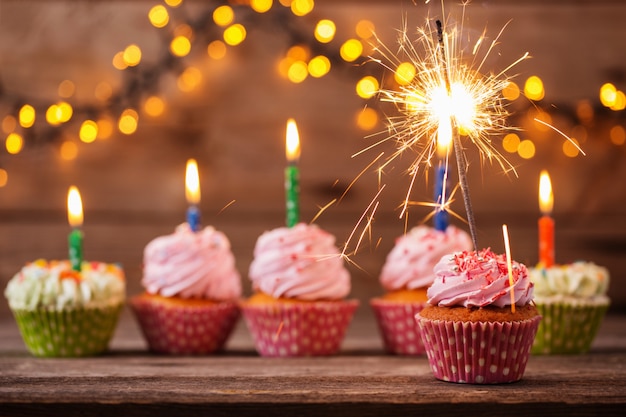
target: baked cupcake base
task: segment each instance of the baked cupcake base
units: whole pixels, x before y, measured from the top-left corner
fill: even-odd
[[[233,301],[216,302],[208,300],[184,299],[173,297],[169,298],[145,293],[134,297],[130,300],[130,304],[151,351],[156,353],[178,355],[195,355],[210,354],[222,349],[225,343],[232,332],[240,314],[237,302]]]
[[[522,307],[528,310],[521,319],[513,321],[499,321],[496,317],[493,321],[440,319],[423,317],[424,310],[416,316],[417,322],[420,329],[430,367],[436,379],[451,382],[477,384],[495,384],[515,382],[521,379],[524,373],[535,335],[541,319],[533,305]],[[451,317],[463,314],[459,309],[470,310],[464,307],[448,308]],[[500,309],[495,317],[507,315],[506,309]],[[483,315],[485,309],[476,309],[477,316]]]
[[[278,300],[262,295],[258,295],[240,304],[245,321],[253,339],[257,351],[261,356],[272,357],[323,356],[336,354],[339,350],[349,324],[359,303],[357,300],[326,301],[310,301]]]
[[[25,344],[30,353],[39,357],[74,357],[93,356],[106,351],[115,329],[121,311],[124,303],[116,303],[109,306],[85,308],[84,307],[68,308],[58,310],[53,308],[42,308],[33,310],[23,309],[11,309],[16,321]]]
[[[370,305],[374,312],[382,339],[384,348],[387,353],[399,355],[421,355],[426,353],[415,317],[426,305],[426,289],[420,290],[405,290],[392,292],[370,300]]]

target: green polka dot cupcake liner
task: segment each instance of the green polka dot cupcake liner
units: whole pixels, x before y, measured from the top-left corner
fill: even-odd
[[[465,322],[424,319],[418,313],[416,317],[424,344],[429,364],[436,379],[449,382],[473,384],[499,384],[519,381],[523,376],[529,358],[532,345],[541,317],[539,316],[526,320],[510,322]]]
[[[58,310],[54,309],[39,309],[35,310],[11,309],[15,318],[24,342],[31,354],[38,357],[73,357],[94,356],[107,350],[109,342],[113,335],[123,304],[100,308],[79,308]]]
[[[602,304],[572,304],[556,303],[536,303],[537,309],[544,318],[540,325],[532,349],[532,354],[582,354],[589,351],[609,306],[609,302]]]

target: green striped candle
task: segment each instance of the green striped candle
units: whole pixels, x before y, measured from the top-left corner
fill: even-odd
[[[286,136],[286,154],[288,165],[285,169],[286,215],[286,223],[287,227],[292,227],[299,222],[299,169],[297,165],[300,155],[300,150],[299,137],[296,123],[294,119],[289,119],[287,123]]]

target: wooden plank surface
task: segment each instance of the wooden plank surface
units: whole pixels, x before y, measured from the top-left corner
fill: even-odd
[[[0,321],[0,336],[3,341],[0,351],[0,415],[48,415],[61,412],[65,415],[99,415],[116,413],[131,416],[170,415],[174,412],[190,415],[325,415],[329,416],[412,415],[435,412],[439,415],[527,415],[531,413],[546,415],[620,415],[626,401],[626,317],[617,314],[607,317],[590,353],[583,355],[532,356],[523,380],[513,384],[490,386],[452,384],[434,380],[425,357],[397,357],[383,354],[375,325],[364,310],[356,319],[347,336],[340,355],[320,358],[262,358],[257,355],[244,325],[240,322],[225,352],[215,356],[193,357],[158,356],[147,353],[132,317],[125,312],[108,354],[98,357],[77,359],[39,359],[31,357],[24,349],[14,323],[8,320]]]

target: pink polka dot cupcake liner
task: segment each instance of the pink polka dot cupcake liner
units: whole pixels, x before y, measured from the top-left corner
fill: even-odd
[[[384,348],[387,353],[399,355],[421,355],[425,354],[425,349],[415,317],[424,307],[427,304],[418,302],[398,302],[388,301],[378,298],[370,300],[370,304],[374,312],[383,341]]]
[[[145,298],[137,297],[130,300],[130,304],[150,350],[155,353],[177,355],[197,355],[210,354],[222,349],[235,326],[240,313],[236,302],[222,302],[209,306],[170,306],[159,301],[154,302]]]
[[[339,350],[355,311],[359,303],[356,299],[343,301],[323,301],[307,303],[246,304],[242,306],[243,315],[254,342],[257,352],[263,357],[283,357],[324,356],[336,354]]]
[[[491,384],[510,383],[520,380],[523,376],[541,317],[515,322],[459,322],[425,319],[418,314],[416,318],[421,332],[431,370],[437,379],[450,382],[476,384]]]

